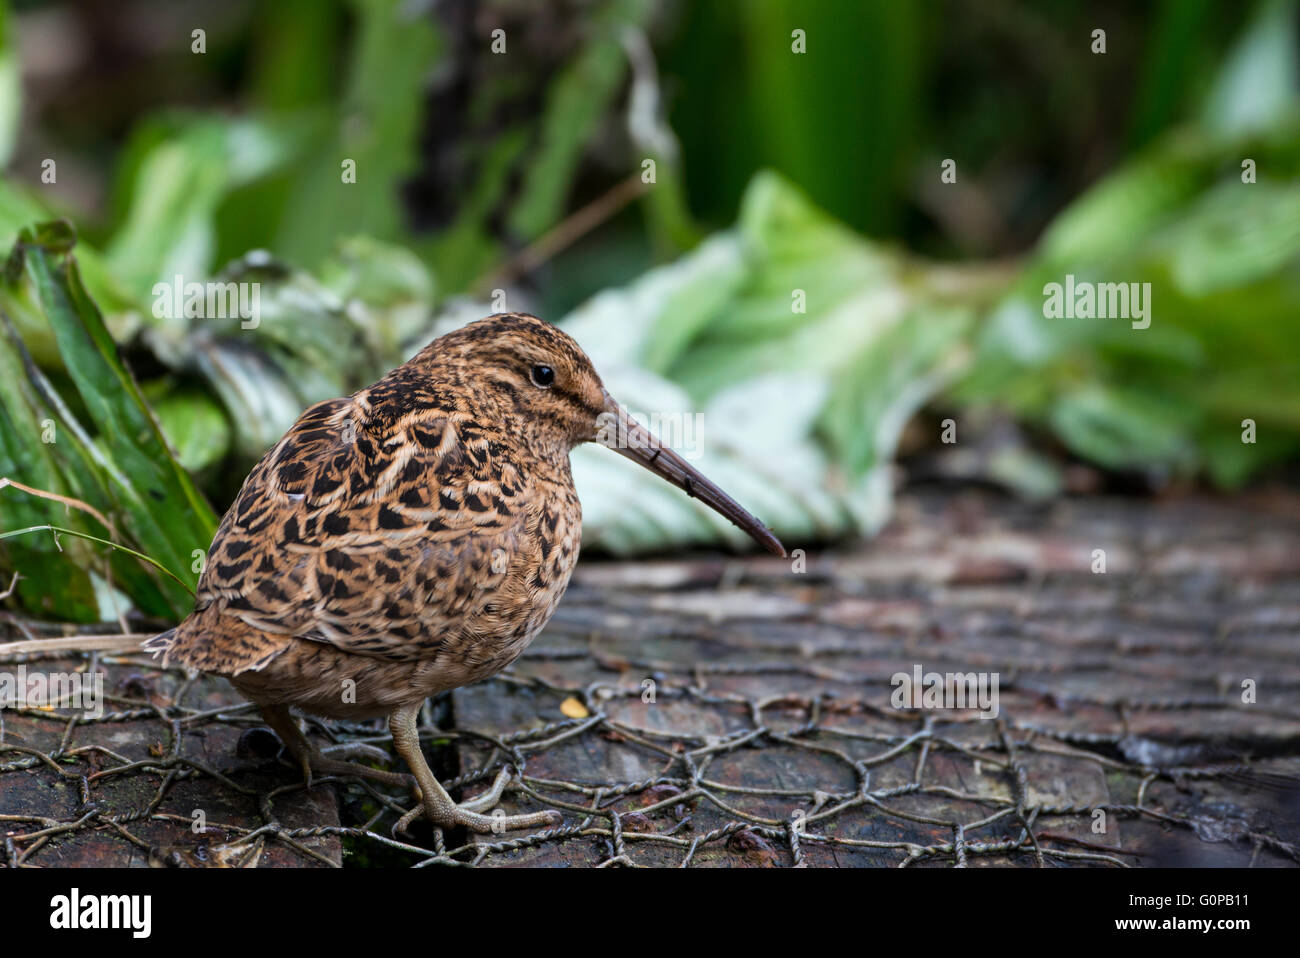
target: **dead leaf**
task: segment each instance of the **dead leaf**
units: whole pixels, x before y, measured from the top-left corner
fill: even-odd
[[[578,719],[587,718],[590,714],[586,707],[577,698],[570,696],[561,703],[559,708],[563,715],[570,718]]]

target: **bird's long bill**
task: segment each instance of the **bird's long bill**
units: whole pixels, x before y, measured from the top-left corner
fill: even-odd
[[[621,406],[606,393],[606,407],[598,427],[597,441],[641,465],[691,496],[697,498],[745,532],[770,552],[782,556],[787,555],[781,543],[758,519],[743,508],[722,490],[630,416]]]

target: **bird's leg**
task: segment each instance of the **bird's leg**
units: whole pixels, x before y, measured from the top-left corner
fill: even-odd
[[[298,762],[308,789],[312,788],[312,772],[310,760],[311,745],[286,706],[258,706],[265,722],[274,731],[290,754]]]
[[[425,760],[418,738],[418,719],[420,703],[401,707],[392,713],[389,720],[395,748],[406,761],[415,777],[421,793],[423,812],[433,825],[444,828],[462,826],[483,834],[542,825],[558,825],[563,820],[557,811],[547,811],[511,816],[493,816],[481,814],[480,810],[495,805],[509,780],[509,769],[504,769],[487,793],[458,806],[437,780]],[[401,820],[404,825],[411,817],[409,813]]]
[[[412,781],[410,776],[371,768],[360,764],[329,757],[309,741],[286,706],[280,705],[270,706],[259,706],[264,719],[284,744],[286,748],[302,768],[305,780],[309,789],[312,783],[312,774],[364,778],[388,785],[410,788]]]

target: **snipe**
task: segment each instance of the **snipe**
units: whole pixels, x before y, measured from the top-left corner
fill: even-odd
[[[167,662],[226,676],[263,714],[306,773],[358,775],[398,785],[411,779],[324,755],[301,732],[289,708],[338,719],[388,715],[395,746],[414,774],[423,812],[435,825],[485,831],[532,826],[559,820],[554,811],[494,819],[487,815],[510,779],[504,770],[484,796],[457,806],[427,766],[417,736],[418,712],[426,697],[488,677],[512,662],[547,623],[568,584],[579,549],[581,510],[570,473],[569,452],[578,444],[599,439],[713,508],[774,553],[785,555],[781,544],[760,522],[637,423],[610,397],[585,354],[566,333],[530,315],[501,313],[441,337],[368,389],[310,407],[251,472],[213,540],[192,615],[144,645]]]

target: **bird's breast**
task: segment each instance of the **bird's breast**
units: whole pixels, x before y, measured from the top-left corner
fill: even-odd
[[[495,673],[515,659],[547,624],[566,591],[579,552],[581,533],[581,509],[572,487],[549,489],[530,503],[523,521],[513,533],[502,535],[491,544],[479,599],[459,630],[457,639],[443,643],[443,649],[458,656],[476,679]]]

